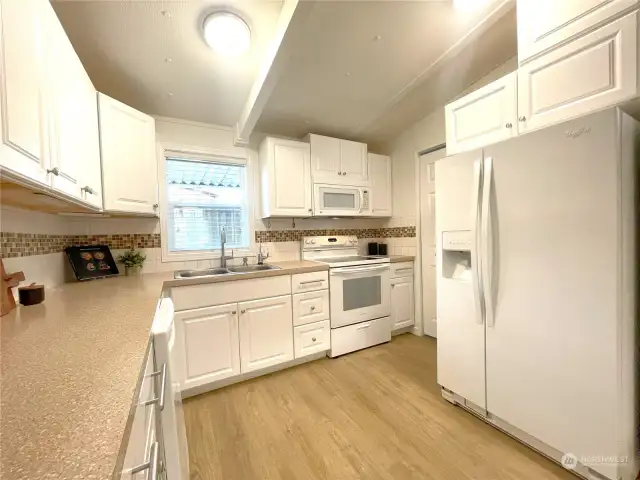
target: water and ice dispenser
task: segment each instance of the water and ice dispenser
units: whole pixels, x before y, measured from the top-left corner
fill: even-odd
[[[472,259],[471,255],[472,241],[472,231],[444,231],[442,234],[442,276],[448,279],[466,281],[471,281],[471,277]]]

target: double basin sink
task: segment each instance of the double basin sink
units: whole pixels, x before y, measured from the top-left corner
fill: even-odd
[[[277,270],[281,268],[273,265],[250,265],[248,266],[239,266],[224,268],[213,268],[201,270],[189,270],[177,271],[174,276],[176,279],[191,278],[196,278],[213,276],[243,274],[269,270]]]

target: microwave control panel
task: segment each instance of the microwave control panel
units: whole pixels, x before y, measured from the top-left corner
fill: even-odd
[[[361,208],[363,210],[369,210],[369,203],[370,205],[369,198],[369,191],[367,190],[363,190],[363,194],[362,196],[363,198]]]

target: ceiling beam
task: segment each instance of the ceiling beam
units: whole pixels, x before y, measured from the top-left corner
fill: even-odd
[[[235,146],[247,146],[252,132],[288,61],[296,47],[296,41],[285,42],[286,37],[295,38],[297,32],[301,31],[311,7],[309,2],[303,2],[299,0],[284,0],[283,6],[276,25],[274,37],[268,48],[257,76],[252,86],[246,103],[238,121],[235,126],[234,140]]]

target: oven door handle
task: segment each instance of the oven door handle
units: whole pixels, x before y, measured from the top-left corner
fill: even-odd
[[[390,270],[390,265],[387,264],[383,265],[375,266],[371,267],[357,268],[349,267],[335,268],[330,270],[330,275],[342,275],[355,274],[363,272],[376,271]]]

